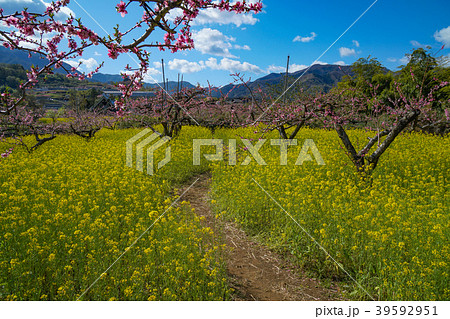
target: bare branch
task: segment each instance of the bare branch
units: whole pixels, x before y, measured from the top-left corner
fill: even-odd
[[[380,157],[390,145],[402,130],[416,118],[420,114],[420,110],[413,110],[400,119],[382,143],[370,156],[368,160],[375,165],[376,165]]]
[[[386,129],[386,130],[383,131],[379,133],[374,137],[373,138],[369,138],[369,142],[368,143],[362,150],[358,152],[358,156],[364,156],[368,153],[375,143],[379,142],[380,138],[389,134],[391,130]]]

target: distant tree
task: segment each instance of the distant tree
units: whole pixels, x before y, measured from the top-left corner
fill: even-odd
[[[346,94],[354,94],[358,92],[366,96],[376,95],[380,97],[387,96],[394,76],[391,72],[386,72],[386,68],[375,58],[369,57],[365,58],[360,58],[352,64],[352,73],[345,76],[342,81],[338,83],[338,87],[334,91],[340,91],[350,89]]]
[[[21,83],[27,79],[26,72],[24,68],[20,65],[14,64],[0,64],[0,86],[5,85],[9,87],[14,89],[18,89]]]
[[[435,68],[435,75],[438,80],[450,82],[450,65],[449,63],[445,63],[445,60],[442,60],[437,68]],[[438,100],[449,101],[450,99],[450,86],[449,86],[441,88],[438,92],[436,96]]]
[[[436,58],[431,55],[431,47],[426,48],[420,48],[416,49],[410,54],[405,54],[409,61],[406,65],[401,67],[399,76],[396,78],[396,82],[401,84],[403,93],[409,96],[428,95],[440,80],[436,78],[437,72],[438,62]]]
[[[375,75],[382,73],[384,68],[380,62],[375,58],[370,58],[370,56],[366,58],[361,58],[352,64],[352,70],[355,74],[357,80],[364,80],[370,82]]]
[[[26,103],[29,108],[35,110],[42,109],[43,107],[43,105],[38,102],[35,95],[31,94],[28,94],[25,98]]]

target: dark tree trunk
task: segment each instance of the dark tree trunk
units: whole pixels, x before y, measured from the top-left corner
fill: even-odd
[[[336,124],[335,128],[338,135],[344,145],[348,155],[354,164],[358,173],[370,176],[376,167],[381,156],[387,149],[401,132],[412,122],[417,118],[420,113],[418,110],[413,110],[402,117],[391,129],[382,131],[372,138],[370,138],[368,143],[361,151],[357,152],[356,151],[345,130],[341,124]],[[370,156],[366,156],[370,149],[378,142],[379,144],[377,148]],[[386,136],[383,142],[379,143],[381,137]]]

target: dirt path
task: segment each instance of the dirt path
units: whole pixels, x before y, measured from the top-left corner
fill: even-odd
[[[210,175],[204,174],[193,178],[184,188],[180,189],[180,194],[199,177],[199,179],[181,199],[189,201],[197,214],[205,217],[205,222],[207,226],[212,228],[220,238],[218,240],[230,247],[225,260],[230,285],[235,291],[233,299],[237,300],[340,300],[336,289],[327,289],[320,286],[317,280],[311,278],[307,278],[281,257],[264,246],[254,241],[235,223],[216,219],[210,209],[208,194],[210,187]]]

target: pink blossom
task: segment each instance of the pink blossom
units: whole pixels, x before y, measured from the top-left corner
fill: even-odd
[[[19,20],[19,19],[12,16],[8,17],[5,21],[7,26],[16,26],[18,24]]]
[[[1,154],[0,156],[3,158],[5,158],[12,154],[13,150],[13,148],[10,148],[10,149],[6,151],[7,152]]]
[[[118,55],[118,53],[116,49],[115,48],[111,48],[109,49],[108,50],[108,56],[112,59],[117,59]]]
[[[117,4],[116,8],[119,13],[121,13],[121,16],[124,17],[125,17],[125,16],[128,12],[126,10],[126,4],[122,1],[121,0],[119,4]]]
[[[117,116],[119,117],[123,117],[125,113],[122,109],[119,109],[116,113]]]
[[[77,43],[72,39],[70,39],[68,45],[70,49],[75,50],[77,47]]]

